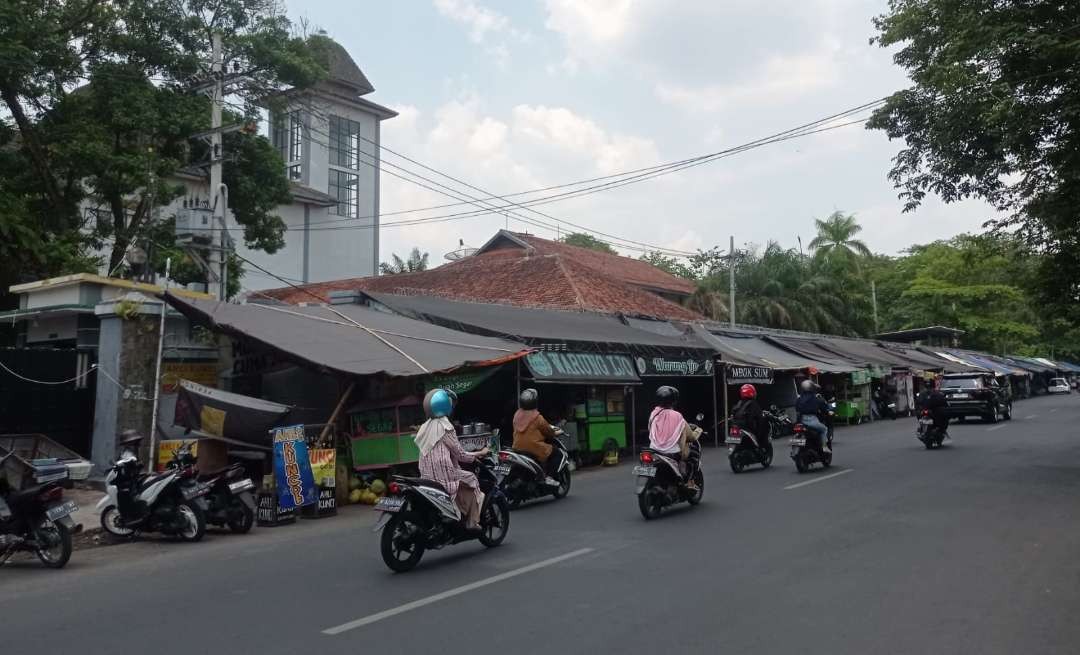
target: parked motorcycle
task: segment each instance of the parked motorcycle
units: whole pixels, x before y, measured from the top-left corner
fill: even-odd
[[[947,430],[936,427],[929,410],[924,409],[920,413],[918,420],[916,435],[919,440],[923,443],[927,450],[942,446],[943,442],[947,435]]]
[[[816,431],[809,430],[801,423],[795,423],[794,432],[790,442],[791,448],[791,456],[799,473],[806,473],[814,463],[820,463],[824,468],[828,468],[832,465],[833,453],[823,451],[822,440]],[[831,435],[829,439],[830,450],[832,446]]]
[[[753,464],[761,464],[763,468],[767,468],[771,465],[773,457],[772,441],[767,438],[760,439],[749,431],[732,424],[724,443],[728,446],[729,462],[732,471],[737,474],[743,471],[746,466]]]
[[[769,439],[775,439],[792,434],[794,424],[790,417],[777,406],[773,404],[767,410],[763,410],[764,417],[768,420],[770,427]]]
[[[204,513],[207,524],[222,527],[227,526],[232,532],[240,534],[249,532],[254,525],[255,515],[254,482],[248,477],[242,464],[236,463],[219,470],[203,473],[196,468],[197,459],[186,446],[176,451],[170,466],[181,471],[181,490],[198,504]]]
[[[704,492],[704,476],[699,465],[693,476],[696,489],[689,488],[678,461],[666,454],[649,449],[643,449],[639,455],[639,465],[634,467],[633,473],[636,477],[636,491],[640,512],[647,521],[657,518],[665,507],[684,501],[694,507],[702,501]],[[690,448],[700,454],[700,440],[706,435],[703,431],[701,437],[690,444]],[[700,421],[705,417],[700,413],[696,419]]]
[[[500,485],[512,509],[528,500],[550,495],[559,500],[569,494],[571,483],[571,473],[569,452],[561,439],[557,438],[552,441],[553,448],[547,463],[547,469],[552,471],[553,475],[549,476],[544,465],[528,453],[512,450],[501,450],[498,454],[499,464],[496,468],[496,474],[501,476]],[[557,436],[564,434],[560,429],[555,428]]]
[[[78,508],[74,501],[64,501],[61,483],[68,475],[66,469],[62,473],[41,472],[35,469],[34,484],[19,490],[13,489],[6,477],[0,477],[0,566],[18,551],[32,552],[48,568],[58,569],[65,566],[72,554],[72,535],[81,531],[82,526],[75,523],[71,516]],[[15,453],[0,458],[0,470],[6,460]]]
[[[886,397],[874,400],[877,413],[879,419],[885,419],[896,420],[898,416],[896,410],[896,403],[889,401]]]
[[[385,496],[379,499],[374,508],[382,514],[372,531],[381,531],[380,548],[384,563],[394,572],[407,572],[418,564],[426,550],[437,550],[446,546],[476,539],[487,548],[499,546],[506,539],[510,522],[509,504],[499,484],[495,471],[495,458],[488,456],[473,465],[484,495],[479,530],[467,530],[458,506],[440,483],[431,479],[396,476],[392,477]]]
[[[201,540],[205,533],[206,519],[199,499],[210,490],[205,485],[189,484],[194,478],[194,469],[173,468],[159,473],[144,473],[133,449],[127,447],[106,475],[106,496],[96,505],[101,514],[101,525],[108,533],[117,537],[132,538],[142,532],[156,532],[178,537],[185,541],[193,542]],[[126,441],[123,445],[137,448],[138,439]]]

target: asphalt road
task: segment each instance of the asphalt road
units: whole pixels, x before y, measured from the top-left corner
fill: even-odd
[[[474,542],[429,553],[415,572],[394,576],[380,561],[371,513],[352,510],[336,518],[238,536],[214,535],[201,544],[140,543],[76,552],[67,569],[53,573],[29,563],[0,568],[0,652],[6,654],[150,652],[159,655],[203,653],[513,653],[839,653],[1060,654],[1080,651],[1080,399],[1072,395],[1019,402],[1011,423],[953,425],[954,446],[928,453],[914,437],[910,418],[839,430],[834,469],[797,475],[781,443],[773,469],[733,475],[720,451],[705,451],[706,501],[695,509],[675,509],[657,521],[646,522],[638,515],[629,466],[582,472],[566,501],[538,503],[515,512],[506,544],[489,552]]]

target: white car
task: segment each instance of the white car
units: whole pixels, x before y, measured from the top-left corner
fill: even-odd
[[[1048,387],[1048,393],[1052,394],[1059,393],[1067,394],[1072,392],[1070,386],[1064,378],[1052,378]]]

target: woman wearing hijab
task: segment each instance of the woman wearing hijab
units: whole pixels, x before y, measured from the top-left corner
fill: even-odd
[[[419,467],[422,476],[439,482],[448,492],[465,518],[467,530],[479,530],[480,512],[484,497],[475,474],[461,468],[459,464],[470,464],[490,453],[488,448],[470,454],[463,450],[453,425],[449,419],[454,407],[454,399],[450,392],[443,389],[434,389],[427,394],[424,400],[424,410],[428,418],[418,431],[415,442],[420,452]]]

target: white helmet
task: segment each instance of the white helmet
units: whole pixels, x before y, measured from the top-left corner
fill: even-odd
[[[801,382],[800,387],[803,392],[814,392],[818,390],[818,385],[811,379],[807,378]]]

